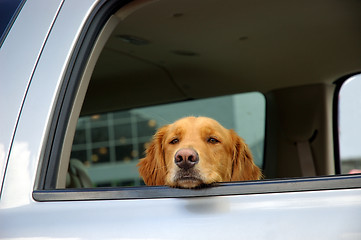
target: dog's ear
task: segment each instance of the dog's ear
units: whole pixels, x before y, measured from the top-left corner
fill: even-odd
[[[167,171],[167,167],[165,161],[163,148],[162,144],[164,135],[167,132],[168,126],[163,126],[165,127],[160,128],[154,136],[153,139],[149,145],[146,150],[146,157],[140,160],[140,162],[136,165],[140,168],[138,170],[146,185],[164,185],[165,181],[165,176]]]
[[[233,144],[233,157],[232,162],[233,160],[232,166],[231,181],[239,181],[254,180],[258,180],[262,178],[262,174],[261,171],[254,163],[252,154],[249,148],[242,138],[237,135],[237,133],[232,130],[230,130],[232,138]]]

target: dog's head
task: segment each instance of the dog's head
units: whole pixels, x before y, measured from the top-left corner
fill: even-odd
[[[251,152],[243,139],[238,136],[233,130],[229,130],[220,125],[217,121],[204,117],[187,117],[179,120],[172,124],[164,126],[158,130],[146,151],[146,157],[142,159],[138,165],[140,174],[147,185],[166,185],[174,187],[187,188],[193,188],[218,182],[253,180],[258,180],[261,176],[261,170],[254,164]]]

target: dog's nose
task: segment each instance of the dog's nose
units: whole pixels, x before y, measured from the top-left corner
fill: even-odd
[[[177,151],[175,155],[175,160],[174,160],[177,166],[185,170],[192,168],[196,164],[197,164],[199,160],[198,153],[193,149],[189,148],[185,148]]]

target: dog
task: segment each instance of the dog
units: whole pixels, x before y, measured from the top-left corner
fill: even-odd
[[[225,128],[215,120],[207,117],[185,117],[171,124],[161,127],[156,133],[146,150],[146,156],[137,164],[140,175],[143,179],[146,185],[167,185],[171,187],[184,188],[198,188],[213,185],[218,182],[242,181],[251,180],[259,180],[262,176],[261,170],[254,164],[252,155],[250,150],[243,139],[237,135],[235,131],[231,130]]]

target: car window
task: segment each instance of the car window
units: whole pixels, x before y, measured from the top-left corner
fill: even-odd
[[[140,158],[144,157],[145,149],[157,129],[162,126],[173,122],[185,116],[206,116],[215,119],[225,127],[236,131],[239,136],[243,137],[251,149],[256,164],[262,168],[265,124],[265,99],[262,94],[255,92],[219,97],[139,108],[123,111],[110,112],[79,117],[73,143],[71,155],[71,161],[80,160],[84,165],[94,186],[100,187],[111,186],[135,186],[143,184],[136,166]],[[68,186],[72,184],[69,181]]]
[[[17,12],[25,1],[21,0],[0,0],[0,17],[1,15],[0,22],[0,48],[5,37],[14,20],[15,16]]]
[[[335,176],[329,181],[318,176],[336,175],[332,133],[332,105],[334,90],[333,82],[323,82],[316,77],[307,79],[302,75],[290,79],[285,67],[271,59],[264,60],[259,46],[267,45],[262,36],[254,38],[239,33],[237,22],[243,22],[253,29],[253,25],[244,20],[239,13],[242,4],[237,0],[224,7],[221,20],[214,18],[214,10],[219,8],[217,1],[211,3],[200,1],[195,2],[143,1],[134,1],[119,10],[108,1],[104,1],[99,10],[88,20],[81,39],[77,45],[60,93],[49,135],[49,143],[44,152],[44,166],[39,177],[39,183],[36,190],[41,199],[104,199],[218,195],[311,190],[335,188],[341,189],[347,185],[337,184],[340,179]],[[214,118],[227,128],[235,130],[249,146],[257,166],[263,169],[265,181],[221,183],[225,188],[191,192],[159,187],[138,187],[144,185],[136,166],[157,129],[182,117],[194,115]],[[356,178],[344,180],[356,186]],[[58,195],[48,195],[47,190],[54,190]],[[79,189],[84,190],[84,196],[75,194]],[[224,34],[213,35],[221,28]],[[289,59],[288,55],[276,59]],[[84,188],[100,188],[95,191]],[[270,45],[266,49],[276,49]],[[275,26],[280,26],[275,19]],[[281,178],[285,180],[268,180]],[[287,186],[288,182],[296,182]],[[207,42],[203,36],[208,36]]]
[[[360,95],[361,89],[361,75],[355,75],[347,80],[342,86],[339,93],[339,145],[340,155],[341,169],[341,173],[348,174],[357,173],[361,173],[361,149],[360,144],[359,137],[361,133],[360,121],[361,117],[361,99]]]

